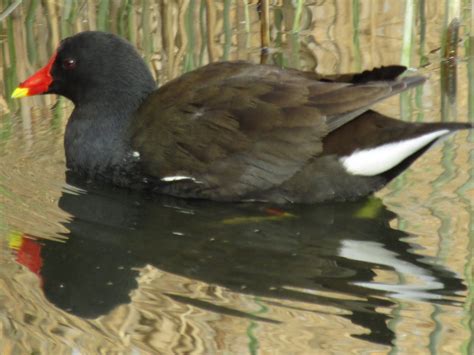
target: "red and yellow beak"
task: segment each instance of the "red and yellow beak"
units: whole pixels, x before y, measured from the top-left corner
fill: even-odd
[[[21,83],[13,92],[11,96],[13,98],[20,98],[22,97],[36,95],[44,93],[48,91],[49,87],[53,80],[51,73],[51,70],[56,58],[56,54],[51,57],[47,65],[42,68],[30,77]]]

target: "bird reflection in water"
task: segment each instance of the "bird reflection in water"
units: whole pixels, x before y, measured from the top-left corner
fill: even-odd
[[[69,231],[66,243],[16,236],[10,244],[17,250],[17,261],[25,265],[39,276],[44,294],[52,304],[82,318],[95,318],[107,314],[120,305],[132,302],[130,295],[138,286],[138,268],[151,265],[165,272],[223,287],[236,293],[257,296],[268,306],[290,307],[290,301],[334,307],[345,312],[341,316],[367,329],[368,333],[352,335],[370,342],[389,345],[394,342],[395,335],[388,325],[391,315],[378,309],[396,306],[393,297],[456,305],[462,301],[459,292],[465,290],[464,282],[452,272],[415,253],[406,233],[389,227],[389,221],[397,216],[385,208],[378,199],[367,199],[359,202],[312,205],[278,207],[261,204],[225,204],[206,201],[186,201],[161,196],[145,197],[138,194],[107,187],[88,186],[81,194],[64,191],[59,203],[60,208],[73,216],[64,225]],[[252,314],[187,296],[168,292],[167,296],[178,302],[208,311],[265,322],[279,323],[283,321]],[[417,277],[418,285],[391,285],[375,282],[377,270],[384,270]],[[339,298],[328,294],[332,292],[351,296]]]

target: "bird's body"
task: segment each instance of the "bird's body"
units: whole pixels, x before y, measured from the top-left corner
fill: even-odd
[[[36,89],[27,80],[20,87],[65,95],[74,102],[75,107],[66,128],[65,147],[68,168],[78,174],[107,181],[123,187],[146,189],[186,198],[201,198],[225,201],[317,202],[332,200],[349,200],[372,193],[396,176],[438,139],[456,130],[472,127],[466,123],[415,124],[392,119],[370,110],[373,104],[424,82],[424,77],[397,78],[404,68],[399,66],[389,66],[358,74],[329,77],[274,66],[235,62],[214,63],[185,74],[155,90],[151,73],[131,45],[116,36],[99,32],[84,32],[63,41],[45,72],[50,73],[46,89]]]

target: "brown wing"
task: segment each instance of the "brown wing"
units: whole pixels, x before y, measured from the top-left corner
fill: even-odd
[[[180,187],[181,194],[218,199],[243,199],[253,191],[262,191],[279,185],[288,179],[304,166],[308,160],[322,152],[322,140],[327,134],[365,111],[374,103],[406,88],[404,81],[374,82],[358,84],[316,81],[273,66],[261,66],[238,62],[212,64],[184,75],[162,87],[151,95],[141,107],[134,120],[132,146],[141,153],[141,161],[147,174],[160,178],[174,176],[188,176],[196,179],[187,193]]]

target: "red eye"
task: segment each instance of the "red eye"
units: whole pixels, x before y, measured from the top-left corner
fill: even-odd
[[[72,58],[68,58],[62,61],[62,67],[67,70],[70,70],[75,68],[76,66],[76,60]]]

